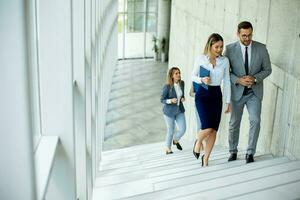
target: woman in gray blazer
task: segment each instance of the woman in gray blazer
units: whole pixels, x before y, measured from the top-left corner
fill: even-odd
[[[166,141],[166,154],[171,154],[173,153],[171,149],[171,144],[173,141],[173,145],[176,145],[177,149],[182,150],[182,148],[179,142],[180,138],[184,135],[186,128],[185,113],[184,115],[185,110],[183,104],[185,100],[184,93],[184,83],[181,79],[180,69],[176,67],[173,67],[168,71],[166,83],[163,87],[161,97],[161,101],[164,105],[163,106],[163,113],[167,128]],[[178,130],[174,136],[175,128],[175,121],[177,125]]]

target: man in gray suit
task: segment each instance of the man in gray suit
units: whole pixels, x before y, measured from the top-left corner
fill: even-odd
[[[239,24],[237,34],[239,41],[226,46],[226,50],[225,55],[229,58],[230,64],[231,88],[232,92],[231,99],[232,110],[231,117],[229,124],[229,146],[230,156],[228,161],[232,161],[237,159],[237,148],[239,140],[240,124],[245,104],[246,105],[249,115],[250,126],[248,144],[246,159],[246,163],[254,162],[254,155],[256,151],[256,147],[260,129],[261,113],[261,108],[263,96],[263,80],[272,73],[271,64],[268,52],[265,45],[252,40],[252,36],[253,28],[250,22],[244,21]]]

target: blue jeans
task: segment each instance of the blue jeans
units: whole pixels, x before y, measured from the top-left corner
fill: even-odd
[[[175,122],[176,122],[178,129],[178,130],[175,135],[174,139],[177,141],[181,140],[180,139],[184,134],[186,130],[186,122],[184,113],[180,113],[172,117],[171,117],[164,115],[164,117],[167,127],[166,143],[166,147],[171,148],[171,144],[172,144],[173,137],[175,130]]]

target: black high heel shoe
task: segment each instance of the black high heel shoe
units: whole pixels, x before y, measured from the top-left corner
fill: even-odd
[[[204,156],[206,155],[202,155],[201,160],[201,165],[203,168],[204,162]]]
[[[173,153],[172,151],[166,151],[166,155],[170,154],[174,154]]]
[[[176,146],[178,150],[182,150],[182,146],[178,143],[180,142],[175,143],[174,139],[173,141],[173,145],[177,145]]]
[[[199,160],[200,155],[201,154],[194,151],[197,141],[197,139],[194,144],[193,151],[193,153],[197,160],[198,158]]]

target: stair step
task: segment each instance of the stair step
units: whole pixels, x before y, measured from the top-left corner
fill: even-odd
[[[288,183],[283,183],[280,185],[269,188],[270,189],[265,188],[261,188],[257,191],[249,193],[246,193],[242,195],[236,197],[232,197],[229,199],[234,200],[254,200],[252,199],[259,200],[265,200],[266,198],[274,200],[283,200],[281,199],[288,200],[292,200],[299,199],[300,195],[300,189],[299,191],[300,185],[300,181],[294,181],[296,182]]]
[[[106,172],[102,171],[99,179],[96,180],[96,185],[97,187],[110,185],[124,182],[129,181],[134,181],[139,179],[150,178],[155,179],[155,177],[160,178],[168,177],[173,175],[174,176],[177,174],[183,174],[186,172],[192,172],[190,169],[191,166],[196,169],[197,174],[197,169],[201,169],[200,161],[195,159],[192,154],[190,157],[191,152],[189,152],[189,157],[185,156],[188,159],[182,158],[179,163],[178,160],[172,160],[166,163],[162,161],[160,165],[155,162],[153,165],[147,163],[145,164],[142,163],[138,166],[133,169],[131,166],[130,169],[126,168],[122,169],[123,171],[130,170],[134,171],[127,171],[127,173],[115,173],[118,171],[120,172],[121,169],[109,170],[110,174],[102,174]],[[217,160],[222,163],[225,163],[223,167],[228,164],[227,159],[228,153],[223,151],[214,153],[211,157],[212,163],[216,163],[216,159]],[[172,169],[179,169],[182,171],[175,171]],[[264,159],[271,156],[264,156]],[[166,155],[164,160],[167,160]],[[180,168],[174,168],[174,166],[178,167]],[[142,170],[138,170],[139,167]],[[171,175],[170,172],[174,172]],[[244,159],[242,162],[245,163]],[[187,170],[183,169],[187,168]],[[235,162],[238,163],[239,161]]]
[[[140,180],[128,182],[120,184],[116,184],[112,186],[106,186],[98,188],[94,188],[93,192],[94,200],[98,199],[105,200],[109,200],[122,198],[135,195],[151,192],[153,191],[153,186],[151,182],[151,181],[147,180]]]
[[[254,170],[269,166],[270,166],[286,162],[289,160],[286,158],[280,158],[278,159],[271,160],[259,162],[260,161],[256,159],[256,164],[254,165],[249,165],[249,167],[244,167],[242,166],[246,164],[244,160],[239,162],[236,166],[230,165],[226,163],[227,165],[228,166],[224,165],[221,166],[219,165],[207,168],[203,168],[203,170],[199,169],[200,170],[195,170],[194,174],[190,175],[183,173],[184,177],[179,178],[175,178],[168,180],[164,180],[158,179],[156,183],[154,185],[154,190],[161,190],[178,186],[182,186],[182,183],[187,184],[191,184],[216,178],[229,176],[238,173],[246,172],[249,170]]]
[[[198,200],[205,192],[214,191],[205,196],[206,198],[211,199],[210,197],[211,193],[215,193],[217,189],[223,188],[227,186],[238,186],[242,184],[247,184],[247,182],[251,182],[248,187],[244,186],[245,191],[255,183],[251,183],[256,181],[265,178],[265,177],[280,176],[280,174],[284,174],[294,170],[300,170],[300,161],[292,162],[285,162],[274,166],[270,165],[270,161],[266,161],[262,162],[256,162],[238,167],[246,169],[242,172],[223,177],[213,178],[213,174],[211,179],[200,182],[191,184],[182,183],[182,186],[178,186],[173,188],[157,191],[151,192],[152,193],[138,195],[131,197],[125,199],[141,199],[145,200],[149,199],[167,199],[183,197],[181,198],[186,200],[188,196],[190,200],[191,199],[196,199],[197,196]],[[258,165],[261,167],[254,170],[253,171],[254,165]],[[269,165],[265,167],[261,166],[263,162],[264,163],[268,163]],[[277,160],[282,158],[278,158],[271,161],[271,162]],[[236,192],[231,191],[231,194],[235,194]],[[222,193],[220,192],[216,192],[217,194]]]
[[[193,163],[188,163],[184,166],[178,166],[170,168],[162,169],[158,171],[150,172],[149,175],[150,177],[159,176],[163,176],[176,173],[180,173],[185,171],[189,171],[196,170],[202,167],[201,166],[200,163],[202,162],[199,160],[195,160],[195,158],[192,159],[194,159]],[[224,157],[215,157],[213,153],[210,157],[210,167],[222,164],[228,164],[228,160],[227,162],[228,157],[228,153],[227,153],[222,156]],[[243,162],[245,162],[244,158],[240,156],[239,155],[238,160],[243,160]],[[257,155],[260,155],[258,152]]]
[[[198,168],[193,170],[191,170],[181,171],[176,173],[166,174],[159,176],[153,176],[149,175],[149,177],[154,177],[151,179],[157,181],[155,182],[163,181],[181,179],[179,178],[187,177],[200,174],[213,172],[216,171],[231,168],[243,165],[245,164],[245,160],[238,160],[234,162],[229,162],[225,161],[225,162],[221,164],[208,167],[204,168],[198,166]],[[263,155],[259,156],[256,156],[256,161],[262,161],[266,160],[273,159],[273,156],[271,155]]]
[[[99,170],[100,168],[99,176],[106,176],[134,172],[138,171],[153,172],[161,170],[172,169],[174,168],[174,163],[180,163],[175,167],[185,166],[189,164],[193,165],[197,167],[199,164],[199,160],[194,159],[191,149],[184,151],[179,151],[171,155],[166,155],[161,153],[159,157],[143,158],[144,157],[128,160],[130,161],[121,161],[121,160],[116,163],[116,161],[110,163],[101,164]],[[221,150],[217,150],[218,148],[212,152],[212,158],[215,156],[219,158],[216,159],[223,159],[228,156],[227,151]]]
[[[154,144],[138,145],[131,147],[116,150],[104,151],[102,154],[102,159],[101,164],[109,162],[118,161],[122,160],[135,159],[141,157],[149,158],[152,157],[157,157],[164,156],[165,154],[165,144],[163,143],[152,143]],[[187,150],[191,152],[192,151],[193,143],[189,142],[183,142],[181,143],[185,152],[185,150]],[[224,150],[228,149],[228,148],[220,146],[216,146],[215,145],[214,150]],[[178,152],[173,146],[175,153]]]
[[[286,164],[282,165],[275,166],[271,168],[267,171],[267,169],[258,172],[261,176],[254,176],[248,180],[243,178],[239,176],[241,178],[237,183],[233,184],[235,185],[229,184],[225,187],[223,182],[218,188],[215,185],[213,190],[199,191],[192,195],[188,194],[174,199],[181,200],[190,200],[206,198],[213,199],[238,198],[240,195],[251,194],[252,192],[259,191],[266,189],[270,189],[277,186],[282,186],[282,185],[296,182],[300,182],[300,160],[295,162],[290,162]],[[293,194],[298,198],[297,194]]]
[[[192,154],[193,142],[182,141],[181,144],[185,150],[179,151],[172,145],[174,154],[169,155],[165,155],[164,142],[137,146],[104,152],[101,159],[99,175],[96,181],[93,194],[94,200],[103,199],[151,200],[156,199],[162,200],[167,199],[189,200],[196,199],[240,199],[244,200],[251,199],[295,199],[300,198],[300,161],[291,161],[285,157],[274,158],[271,154],[264,154],[256,153],[255,158],[255,162],[250,164],[245,164],[245,155],[246,151],[240,150],[237,161],[232,162],[228,162],[228,148],[220,146],[215,146],[211,155],[209,162],[209,167],[200,167],[201,159],[196,160]]]

